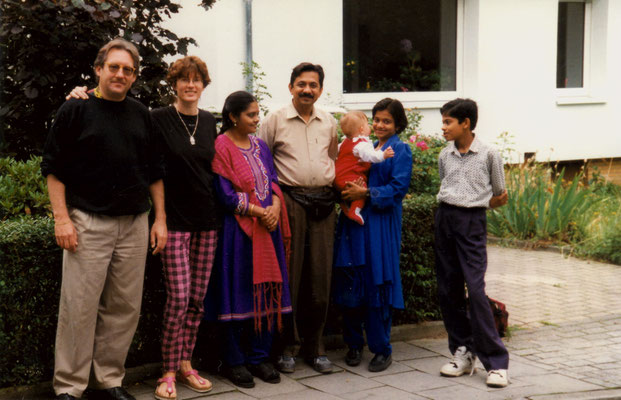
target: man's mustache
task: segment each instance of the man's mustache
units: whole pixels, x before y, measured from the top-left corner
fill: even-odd
[[[315,97],[311,94],[307,93],[300,93],[299,97],[307,97],[312,99],[313,98]]]

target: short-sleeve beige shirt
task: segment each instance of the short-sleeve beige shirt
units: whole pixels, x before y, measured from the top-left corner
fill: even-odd
[[[327,112],[315,107],[308,122],[303,119],[292,104],[271,113],[262,121],[257,136],[266,142],[272,153],[280,184],[301,187],[310,187],[331,186],[335,177],[335,166],[334,161],[337,155],[338,149],[336,120]]]

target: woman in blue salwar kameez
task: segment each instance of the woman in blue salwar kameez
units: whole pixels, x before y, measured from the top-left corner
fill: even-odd
[[[409,145],[400,141],[398,135],[407,127],[407,119],[402,104],[397,100],[386,98],[377,103],[372,110],[374,131],[379,140],[375,143],[375,147],[384,150],[390,146],[396,152],[393,158],[372,165],[367,188],[356,182],[349,183],[342,193],[343,198],[349,201],[367,197],[367,202],[362,214],[366,223],[361,226],[341,214],[338,222],[335,246],[335,257],[333,267],[334,281],[333,300],[343,311],[344,339],[349,348],[346,358],[347,365],[358,365],[361,360],[361,353],[364,342],[362,331],[366,331],[369,350],[375,354],[369,365],[369,371],[376,372],[384,370],[392,363],[390,339],[392,310],[404,308],[399,265],[402,219],[402,201],[409,188],[412,166],[412,154]]]

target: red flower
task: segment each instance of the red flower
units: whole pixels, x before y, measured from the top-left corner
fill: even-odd
[[[423,151],[428,150],[426,149],[430,149],[425,141],[421,141],[417,143],[416,142],[416,146],[420,148]]]

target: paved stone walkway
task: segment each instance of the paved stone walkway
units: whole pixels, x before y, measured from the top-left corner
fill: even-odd
[[[337,373],[321,376],[300,362],[294,375],[282,375],[282,383],[273,385],[255,379],[257,386],[252,389],[237,388],[224,378],[209,376],[214,383],[214,390],[208,395],[200,395],[182,387],[178,388],[178,399],[240,400],[247,399],[470,399],[621,399],[621,267],[617,266],[568,258],[557,253],[520,250],[489,246],[488,295],[506,303],[510,313],[511,337],[505,339],[511,358],[509,373],[511,384],[506,389],[488,389],[485,384],[486,375],[480,364],[475,375],[456,378],[440,378],[439,369],[449,358],[445,336],[394,343],[393,365],[383,373],[369,373],[366,368],[371,356],[365,351],[362,365],[354,368],[344,365],[344,350],[329,353],[330,359],[339,367]],[[139,400],[153,399],[155,379],[128,388]]]

